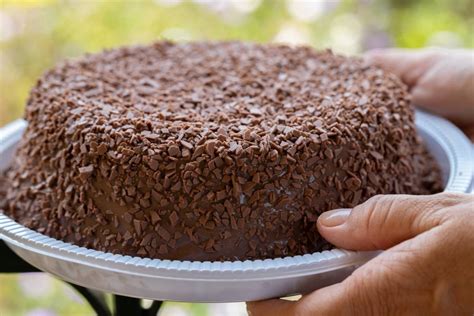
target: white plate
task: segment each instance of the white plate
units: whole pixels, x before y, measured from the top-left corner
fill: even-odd
[[[160,300],[199,302],[229,302],[258,300],[308,292],[343,280],[355,269],[374,256],[377,252],[356,252],[337,249],[307,255],[264,260],[223,262],[198,262],[149,259],[111,254],[80,247],[51,238],[26,228],[0,213],[0,237],[23,259],[41,270],[49,272],[64,280],[94,289],[128,296]],[[442,167],[447,191],[456,192],[468,192],[471,184],[473,171],[471,143],[457,128],[443,119],[424,113],[417,113],[417,129]],[[7,168],[14,154],[17,144],[26,125],[25,121],[17,121],[0,130],[0,170]]]

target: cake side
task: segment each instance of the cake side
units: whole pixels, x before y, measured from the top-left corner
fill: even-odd
[[[353,58],[346,58],[327,52],[316,52],[309,48],[235,43],[201,43],[179,44],[160,42],[150,46],[116,49],[63,64],[45,74],[31,93],[26,112],[29,125],[8,178],[11,182],[4,208],[6,213],[25,225],[50,236],[94,249],[153,258],[207,260],[270,258],[319,251],[331,246],[318,235],[315,225],[318,215],[333,208],[354,206],[376,194],[391,193],[428,194],[440,189],[438,169],[418,139],[406,89],[396,77]]]

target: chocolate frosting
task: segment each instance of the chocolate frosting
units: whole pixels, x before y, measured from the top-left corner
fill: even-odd
[[[327,51],[317,52],[310,48],[228,42],[175,44],[168,42],[158,42],[148,46],[124,47],[62,63],[42,76],[31,92],[26,109],[27,128],[11,169],[6,174],[8,184],[3,205],[4,212],[26,226],[53,237],[82,246],[110,252],[151,258],[201,260],[235,260],[271,258],[315,252],[333,247],[318,234],[315,223],[322,212],[339,207],[352,207],[377,194],[390,193],[428,194],[441,190],[439,170],[418,138],[408,92],[398,78],[358,59],[339,56]]]

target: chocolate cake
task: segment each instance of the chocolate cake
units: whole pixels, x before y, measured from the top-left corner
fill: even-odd
[[[428,194],[441,190],[438,169],[417,136],[408,91],[398,78],[358,59],[339,56],[329,51],[317,52],[310,48],[252,44],[235,42],[174,44],[169,42],[158,42],[152,45],[119,48],[65,62],[46,73],[32,90],[26,109],[27,128],[12,166],[6,175],[9,183],[2,210],[21,224],[52,237],[81,246],[114,253],[153,258],[200,260],[234,260],[271,258],[315,252],[333,247],[318,235],[315,223],[322,212],[339,207],[352,207],[377,194],[388,193]]]

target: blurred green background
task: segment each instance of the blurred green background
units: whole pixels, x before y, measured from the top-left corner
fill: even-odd
[[[338,52],[346,54],[356,54],[371,48],[391,46],[412,47],[434,46],[469,47],[474,46],[474,2],[470,0],[429,0],[417,1],[403,0],[381,1],[362,0],[356,1],[266,0],[200,0],[188,1],[164,0],[146,1],[142,0],[117,1],[113,0],[97,1],[18,1],[0,0],[0,125],[21,116],[29,90],[39,76],[59,60],[119,45],[145,43],[165,38],[174,40],[235,39],[264,42],[272,41],[309,44],[317,48],[329,47]]]
[[[317,48],[331,48],[340,54],[358,54],[368,49],[391,46],[410,47],[440,46],[449,47],[474,47],[474,0],[424,0],[420,1],[400,0],[382,1],[360,0],[356,1],[264,0],[204,0],[182,1],[173,0],[137,1],[117,1],[113,0],[95,1],[16,1],[0,0],[0,126],[22,116],[24,106],[29,90],[41,74],[60,60],[120,45],[145,43],[166,38],[174,41],[234,39],[261,42],[284,42],[294,44],[307,44]],[[60,282],[42,274],[15,276],[0,275],[0,315],[52,316],[57,315],[89,315],[93,313],[74,292]],[[162,315],[245,315],[244,304],[218,305],[168,303]]]

